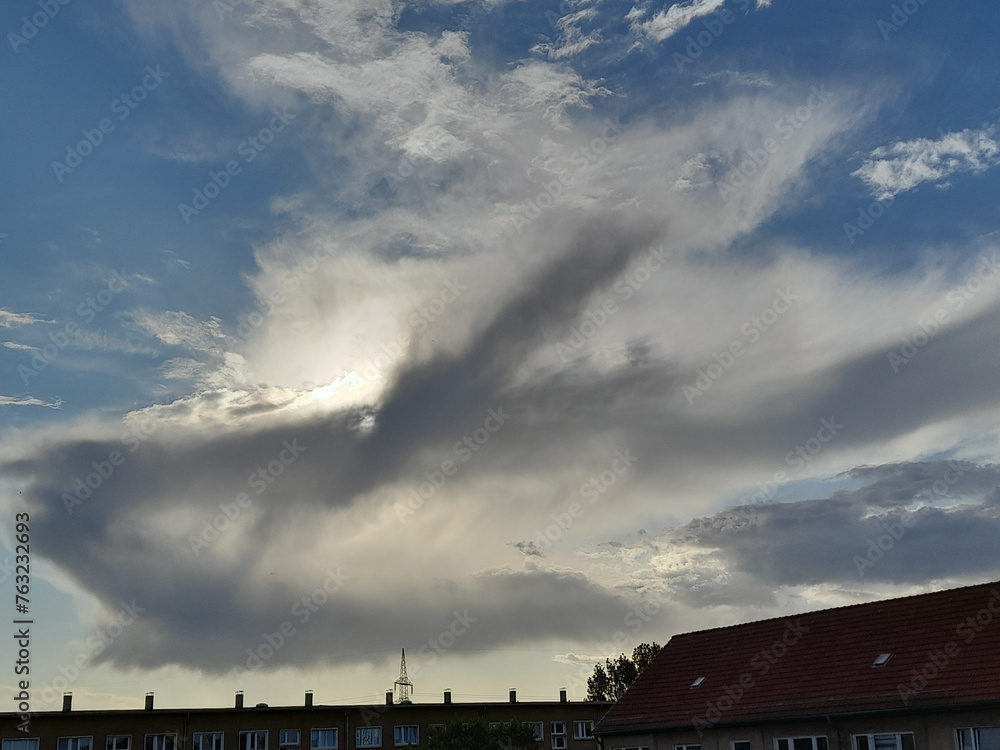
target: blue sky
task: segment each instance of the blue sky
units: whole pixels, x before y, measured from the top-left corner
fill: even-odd
[[[57,707],[60,674],[82,707],[137,706],[148,689],[165,705],[226,705],[237,688],[275,705],[315,688],[319,702],[381,700],[405,646],[420,701],[452,687],[457,697],[582,695],[594,661],[676,632],[996,578],[998,305],[1000,138],[994,8],[970,12],[936,0],[901,3],[730,0],[226,1],[15,2],[0,11],[4,162],[0,182],[0,483],[7,560],[16,512],[32,517],[32,604],[38,627],[38,707]],[[296,633],[252,670],[245,663],[286,620]],[[135,610],[98,651],[87,640]],[[62,669],[81,655],[86,665],[70,680]]]

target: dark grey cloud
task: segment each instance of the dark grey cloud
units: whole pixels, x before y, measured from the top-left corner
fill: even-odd
[[[675,548],[704,553],[690,564],[661,577],[678,599],[694,606],[733,605],[774,605],[774,590],[783,586],[830,584],[842,586],[876,586],[880,584],[917,584],[944,578],[986,580],[1000,575],[1000,564],[994,551],[1000,538],[1000,513],[996,512],[1000,489],[1000,466],[943,460],[859,467],[846,474],[865,483],[860,488],[838,491],[826,498],[742,506],[694,521],[652,544],[657,553]]]
[[[404,646],[416,660],[444,651],[458,654],[522,643],[541,643],[552,638],[607,638],[620,627],[628,608],[620,597],[575,574],[546,571],[493,571],[480,574],[465,582],[413,580],[408,593],[357,590],[362,585],[348,570],[332,570],[333,576],[317,576],[315,580],[303,580],[299,590],[276,584],[252,600],[227,598],[224,607],[216,598],[221,582],[184,580],[189,589],[159,590],[156,596],[136,596],[136,603],[146,611],[95,661],[125,668],[179,664],[218,674],[253,665],[251,655],[275,633],[289,633],[280,649],[259,668],[290,666],[311,668],[320,664],[357,662],[382,663],[386,652]],[[439,638],[446,631],[456,636],[445,640],[443,650]],[[320,594],[325,582],[332,595]],[[239,586],[241,579],[229,580],[230,586]],[[329,581],[342,580],[339,588]]]
[[[482,423],[489,407],[502,407],[509,376],[543,338],[544,329],[572,322],[593,290],[620,272],[633,255],[660,237],[654,222],[610,218],[581,225],[569,245],[532,285],[504,306],[461,356],[439,356],[404,371],[383,405],[259,429],[219,432],[180,441],[170,427],[141,443],[125,444],[118,439],[49,441],[36,455],[4,464],[5,475],[26,485],[24,500],[32,511],[37,549],[113,611],[120,601],[137,600],[146,611],[140,621],[102,656],[120,666],[182,664],[213,670],[227,669],[240,652],[289,615],[289,591],[260,580],[255,570],[260,557],[273,549],[276,532],[299,528],[308,535],[312,518],[354,507],[362,495],[404,477],[422,478],[420,457],[429,452],[448,456],[453,442]],[[621,618],[619,596],[576,575],[538,572],[456,576],[447,596],[428,595],[429,582],[409,570],[408,595],[378,593],[378,578],[340,596],[314,620],[319,623],[273,661],[275,667],[299,653],[364,654],[438,628],[441,616],[459,607],[483,613],[469,642],[493,645],[557,637],[606,637]],[[504,463],[504,444],[525,433],[522,426],[495,437],[491,459],[479,462],[478,474],[496,472]],[[192,543],[215,517],[239,513],[217,546]],[[394,566],[381,567],[382,584],[399,585]],[[375,430],[357,429],[362,418],[374,412]],[[174,416],[189,415],[197,408],[185,403]],[[374,505],[357,510],[372,515],[380,510]],[[237,534],[240,542],[235,550],[226,542]],[[250,500],[238,508],[240,493]]]

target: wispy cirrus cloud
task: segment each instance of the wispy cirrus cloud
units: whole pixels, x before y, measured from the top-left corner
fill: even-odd
[[[50,323],[54,321],[45,320],[29,313],[19,313],[0,308],[0,327],[5,328],[11,328],[41,323]]]
[[[62,408],[62,400],[57,400],[53,402],[48,402],[32,397],[27,396],[23,397],[13,397],[0,395],[0,407],[9,406],[38,406],[56,409]]]
[[[952,175],[965,172],[980,173],[1000,164],[1000,143],[997,139],[998,126],[989,126],[977,130],[971,129],[943,134],[939,139],[920,138],[908,141],[902,141],[875,149],[853,175],[862,179],[868,186],[873,196],[880,200],[890,199],[899,194],[913,189],[926,182],[934,183],[939,187],[948,187],[947,179]]]
[[[689,0],[689,2],[675,3],[664,10],[658,11],[646,20],[639,21],[643,14],[633,13],[633,28],[647,35],[657,42],[664,41],[677,33],[699,18],[710,15],[716,12],[725,4],[726,0]]]

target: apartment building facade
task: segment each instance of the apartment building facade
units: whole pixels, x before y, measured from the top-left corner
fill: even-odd
[[[558,701],[518,701],[512,690],[508,702],[454,703],[448,690],[440,703],[394,703],[390,692],[382,705],[314,705],[311,692],[307,692],[302,706],[244,706],[242,693],[238,693],[232,708],[156,709],[149,693],[143,710],[72,710],[72,695],[65,696],[63,710],[32,714],[27,733],[17,730],[22,720],[14,713],[0,714],[0,750],[390,750],[427,748],[429,735],[448,724],[483,721],[493,726],[514,720],[534,725],[539,750],[599,750],[592,729],[611,704],[598,702],[569,702],[564,690]]]

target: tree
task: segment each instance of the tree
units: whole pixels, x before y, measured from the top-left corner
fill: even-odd
[[[431,734],[428,739],[428,750],[536,750],[538,745],[532,725],[515,720],[504,722],[497,728],[490,728],[482,719],[468,723],[452,723]]]
[[[587,682],[588,689],[587,700],[594,701],[614,701],[626,690],[652,661],[660,650],[660,646],[654,642],[640,644],[634,648],[631,659],[623,653],[613,661],[607,658],[604,665],[596,664],[592,675]]]

